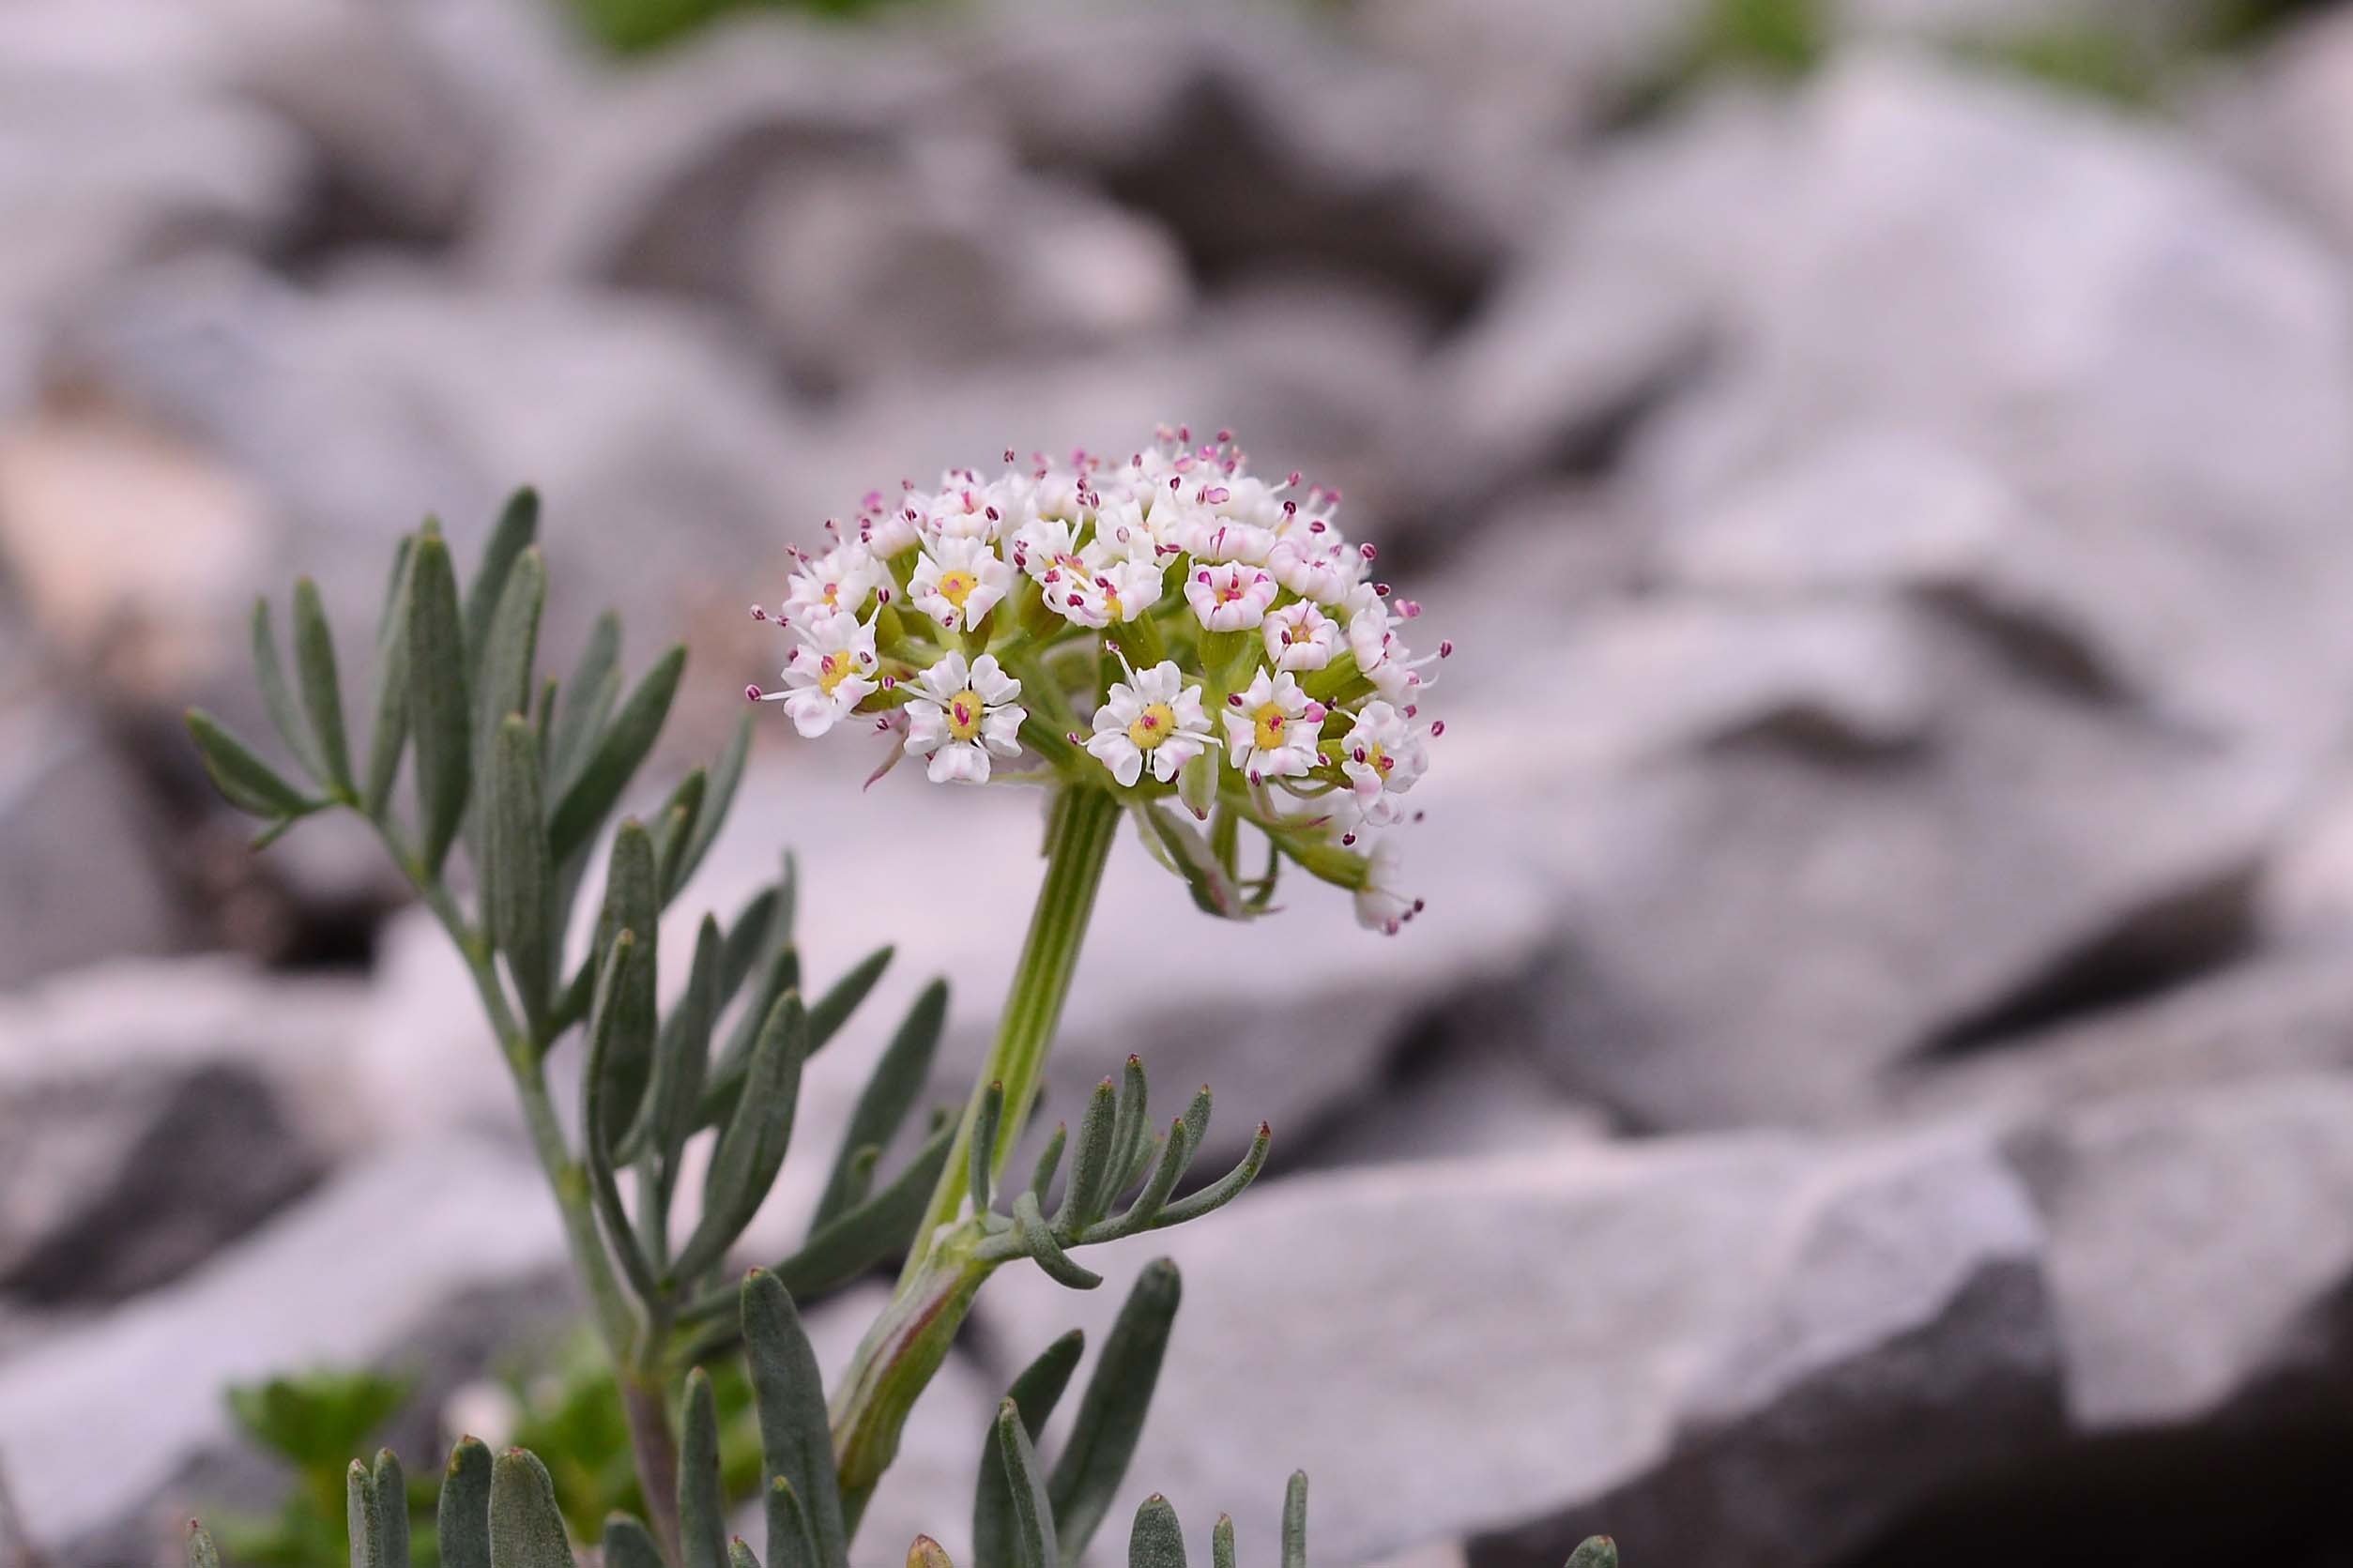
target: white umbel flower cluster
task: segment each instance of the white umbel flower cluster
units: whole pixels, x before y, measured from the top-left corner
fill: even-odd
[[[755,609],[793,637],[782,691],[749,695],[781,702],[802,736],[822,736],[854,715],[870,718],[937,783],[1045,782],[1111,789],[1135,809],[1155,853],[1197,885],[1208,879],[1220,912],[1247,915],[1267,908],[1278,859],[1352,891],[1365,924],[1394,932],[1420,907],[1399,889],[1394,846],[1374,837],[1415,816],[1405,799],[1428,767],[1428,741],[1444,727],[1422,718],[1424,697],[1449,643],[1417,658],[1403,635],[1419,609],[1370,577],[1374,548],[1348,541],[1337,525],[1338,492],[1254,476],[1228,432],[1202,445],[1180,428],[1122,461],[1080,452],[1067,463],[1007,461],[1002,472],[950,471],[935,491],[870,495],[852,524],[830,523],[822,554],[798,553],[780,610]],[[1239,871],[1238,832],[1247,824],[1274,849],[1264,875],[1246,880]],[[1205,835],[1178,818],[1172,806],[1209,825]]]

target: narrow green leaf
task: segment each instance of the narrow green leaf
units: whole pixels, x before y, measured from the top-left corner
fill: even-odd
[[[626,820],[615,837],[608,864],[604,902],[598,927],[598,951],[601,955],[621,929],[636,933],[640,960],[615,998],[614,1039],[603,1089],[604,1119],[596,1125],[610,1149],[618,1149],[640,1110],[651,1074],[658,1023],[657,978],[660,906],[654,855],[650,839],[639,823]]]
[[[512,716],[496,730],[491,746],[483,854],[484,906],[490,936],[504,958],[535,1038],[546,1039],[557,951],[554,872],[544,828],[536,737],[527,720]]]
[[[385,1556],[374,1477],[364,1462],[353,1459],[346,1471],[346,1518],[350,1568],[391,1568]]]
[[[1205,1084],[1190,1103],[1184,1116],[1188,1149],[1197,1155],[1202,1145],[1212,1119],[1213,1098],[1210,1088]]]
[[[623,1018],[632,1005],[626,998],[637,985],[632,970],[649,962],[637,950],[634,932],[623,929],[609,946],[591,1016],[583,1078],[583,1138],[592,1202],[604,1229],[608,1247],[621,1263],[634,1290],[649,1303],[659,1299],[662,1293],[631,1225],[619,1186],[611,1141],[599,1130],[611,1124],[606,1099],[615,1076],[611,1060]]]
[[[761,890],[738,914],[734,922],[727,928],[721,967],[717,1009],[723,1012],[731,1003],[755,968],[773,955],[768,940],[778,902],[778,890],[772,886]]]
[[[741,1537],[734,1537],[728,1542],[727,1563],[729,1568],[761,1568],[759,1559]]]
[[[1168,1205],[1153,1228],[1164,1228],[1189,1222],[1225,1206],[1247,1188],[1262,1168],[1271,1146],[1271,1126],[1261,1122],[1242,1162],[1210,1186]]]
[[[1128,1552],[1128,1568],[1186,1568],[1186,1557],[1180,1522],[1173,1508],[1163,1495],[1154,1493],[1140,1506],[1132,1528]]]
[[[546,568],[542,555],[536,549],[526,551],[508,575],[506,588],[485,630],[488,642],[478,648],[473,666],[473,690],[476,694],[476,755],[486,755],[492,739],[505,721],[513,714],[528,717],[533,695],[538,639],[546,589]]]
[[[490,1558],[500,1568],[575,1568],[563,1522],[547,1469],[534,1455],[523,1449],[510,1449],[495,1460],[490,1496]]]
[[[769,1557],[772,1568],[821,1568],[819,1556],[806,1509],[802,1506],[798,1493],[787,1477],[779,1473],[770,1480],[764,1512]]]
[[[919,1534],[910,1546],[907,1560],[907,1568],[954,1568],[953,1561],[940,1545],[927,1535]]]
[[[1010,1568],[1013,1560],[1011,1498],[999,1443],[993,1430],[983,1447],[974,1496],[972,1545],[974,1568]],[[1015,1379],[1006,1395],[1018,1411],[1023,1428],[1034,1445],[1071,1378],[1084,1348],[1084,1334],[1075,1329],[1056,1340]]]
[[[1003,1106],[1003,1087],[1001,1082],[992,1082],[985,1093],[978,1109],[974,1134],[970,1141],[968,1189],[975,1214],[990,1210],[992,1199],[989,1164]]]
[[[927,1081],[944,1028],[950,991],[944,978],[933,981],[917,997],[864,1085],[848,1125],[829,1180],[810,1227],[812,1235],[859,1200],[851,1194],[853,1165],[863,1149],[887,1147],[910,1113]]]
[[[1049,1277],[1073,1289],[1092,1289],[1102,1285],[1102,1277],[1071,1259],[1054,1236],[1053,1228],[1043,1218],[1035,1195],[1026,1191],[1016,1197],[1013,1211],[1015,1239]]]
[[[1567,1560],[1566,1568],[1618,1568],[1619,1555],[1613,1540],[1607,1536],[1596,1535],[1586,1539],[1573,1551]]]
[[[726,1559],[727,1538],[725,1499],[722,1492],[717,1412],[710,1374],[698,1366],[687,1373],[682,1437],[676,1486],[680,1525],[684,1568],[722,1568]]]
[[[362,808],[372,819],[382,821],[388,810],[408,737],[410,705],[409,609],[414,591],[415,536],[402,540],[378,635],[370,704],[370,748],[362,798]]]
[[[541,504],[535,490],[526,487],[512,495],[484,543],[483,552],[466,593],[464,616],[465,645],[469,652],[472,669],[479,674],[486,665],[485,650],[496,638],[491,630],[517,565],[535,541]]]
[[[1092,1091],[1076,1139],[1063,1200],[1055,1216],[1055,1228],[1078,1230],[1100,1217],[1109,1199],[1111,1143],[1114,1134],[1117,1095],[1112,1080],[1107,1077]]]
[[[435,533],[420,537],[413,555],[407,628],[410,723],[415,744],[420,860],[428,875],[437,875],[464,818],[471,779],[472,710],[468,695],[466,660],[455,575],[447,543]]]
[[[212,1537],[198,1521],[191,1519],[187,1546],[187,1568],[221,1568],[219,1552]]]
[[[798,1297],[808,1300],[837,1288],[883,1261],[905,1253],[911,1241],[928,1195],[945,1164],[953,1134],[945,1129],[935,1133],[909,1165],[890,1185],[817,1229],[795,1254],[777,1265],[774,1271]]]
[[[1235,1542],[1233,1522],[1230,1515],[1221,1515],[1213,1530],[1212,1545],[1213,1550],[1213,1568],[1235,1568]]]
[[[1150,1228],[1164,1208],[1191,1159],[1184,1120],[1181,1118],[1173,1120],[1150,1180],[1123,1214],[1115,1221],[1084,1238],[1090,1242],[1115,1241]]]
[[[709,780],[704,770],[696,769],[689,773],[674,790],[656,815],[654,832],[663,900],[665,907],[682,885],[683,858],[704,803]]]
[[[408,1501],[405,1472],[395,1454],[388,1447],[377,1452],[373,1473],[373,1500],[382,1560],[387,1568],[408,1568],[411,1560]]]
[[[1196,827],[1157,802],[1142,802],[1134,809],[1146,829],[1146,842],[1157,848],[1163,860],[1182,875],[1198,908],[1226,919],[1249,919],[1252,912],[1220,863],[1206,837]]]
[[[742,1325],[765,1460],[764,1484],[772,1486],[778,1475],[789,1481],[806,1512],[820,1568],[847,1568],[847,1543],[825,1400],[817,1363],[790,1296],[773,1275],[756,1268],[747,1274],[742,1290]],[[771,1557],[778,1557],[778,1543],[771,1541]]]
[[[267,818],[298,816],[317,808],[313,802],[265,763],[237,737],[203,709],[190,708],[185,720],[203,764],[216,787],[232,805],[251,815]]]
[[[707,915],[697,935],[687,988],[662,1029],[645,1119],[646,1144],[665,1166],[665,1191],[670,1188],[681,1149],[694,1131],[703,1085],[709,1067],[722,944],[716,921]]]
[[[555,856],[560,863],[591,839],[651,750],[665,722],[684,666],[685,648],[674,646],[641,680],[597,740],[576,777],[562,793],[551,820],[550,834]]]
[[[1049,1488],[1058,1532],[1074,1555],[1082,1554],[1108,1512],[1134,1454],[1158,1378],[1182,1291],[1180,1275],[1173,1262],[1162,1258],[1145,1267],[1121,1310],[1088,1383],[1069,1440],[1055,1468]]]
[[[551,743],[551,776],[559,785],[568,785],[586,761],[593,742],[619,700],[620,683],[621,624],[618,614],[609,610],[598,618],[564,687],[565,698],[553,730]]]
[[[442,1568],[490,1568],[489,1502],[493,1465],[487,1446],[468,1435],[455,1443],[445,1469],[436,1513],[436,1532]]]
[[[703,1215],[680,1254],[674,1271],[679,1279],[692,1281],[717,1262],[752,1219],[772,1184],[789,1146],[808,1035],[806,1014],[796,993],[789,993],[776,1005],[754,1052],[753,1067],[736,1108],[714,1150],[705,1184]]]
[[[1028,1191],[1042,1206],[1059,1165],[1066,1144],[1068,1134],[1067,1124],[1059,1121],[1037,1160]]]
[[[1282,1523],[1282,1568],[1306,1568],[1306,1531],[1307,1479],[1305,1470],[1293,1471],[1287,1486]]]
[[[714,1058],[698,1113],[698,1126],[721,1124],[731,1117],[751,1060],[758,1031],[784,994],[798,989],[801,967],[797,951],[787,945],[772,954],[759,982],[730,1031],[726,1045]]]
[[[710,771],[708,793],[683,853],[676,875],[675,889],[682,889],[693,877],[719,835],[732,806],[745,769],[754,728],[750,715],[742,716],[727,747]]]
[[[294,595],[294,649],[298,679],[310,730],[325,769],[324,781],[346,797],[357,798],[344,714],[339,672],[331,630],[315,583],[307,576],[297,580]]]
[[[639,1520],[625,1513],[616,1512],[607,1515],[603,1533],[603,1568],[667,1568],[650,1533]]]
[[[1102,1198],[1107,1209],[1127,1183],[1128,1172],[1135,1165],[1147,1130],[1148,1088],[1141,1057],[1131,1053],[1124,1062],[1122,1086],[1116,1103],[1109,1168],[1114,1175]]]
[[[282,663],[267,598],[256,598],[250,623],[252,652],[263,702],[274,727],[291,754],[308,774],[323,783],[329,782],[324,761],[298,707]]]
[[[868,954],[841,978],[810,1008],[811,1051],[813,1055],[830,1042],[865,998],[890,964],[895,950],[888,944]]]
[[[1011,1560],[1015,1568],[1058,1568],[1060,1559],[1055,1515],[1040,1477],[1036,1454],[1015,1401],[1001,1400],[995,1423],[1000,1459],[1006,1475],[1010,1520]],[[1081,1554],[1074,1549],[1074,1560]]]

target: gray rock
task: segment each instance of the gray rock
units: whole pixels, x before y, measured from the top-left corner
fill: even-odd
[[[2353,258],[2353,23],[2342,11],[2319,11],[2285,29],[2249,64],[2219,71],[2192,101],[2193,124],[2224,157],[2284,202],[2344,257]]]
[[[423,1146],[354,1166],[320,1194],[193,1275],[39,1343],[38,1353],[0,1363],[0,1452],[35,1537],[65,1543],[134,1515],[196,1454],[226,1446],[230,1435],[222,1385],[316,1364],[374,1364],[426,1331],[466,1292],[529,1277],[562,1256],[555,1209],[525,1159],[463,1140]]]
[[[994,1332],[1025,1348],[1068,1320],[1103,1325],[1135,1267],[1155,1253],[1176,1257],[1187,1286],[1154,1416],[1113,1516],[1163,1490],[1188,1518],[1233,1513],[1244,1546],[1275,1541],[1282,1476],[1300,1466],[1312,1474],[1311,1535],[1320,1555],[1358,1561],[1472,1536],[1556,1560],[1599,1517],[1663,1560],[1704,1564],[1817,1562],[1837,1556],[1943,1484],[2057,1428],[2057,1337],[2040,1270],[2041,1233],[2023,1189],[1986,1137],[1954,1135],[1839,1149],[1759,1139],[1387,1167],[1288,1180],[1197,1226],[1096,1251],[1108,1287],[1076,1296],[1028,1269],[1005,1271],[979,1308]]]

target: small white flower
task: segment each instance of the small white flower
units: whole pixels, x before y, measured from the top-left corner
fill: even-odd
[[[1246,690],[1229,696],[1225,719],[1229,753],[1234,764],[1255,782],[1266,778],[1306,775],[1317,765],[1321,727],[1326,710],[1308,697],[1289,671],[1273,674],[1261,668]]]
[[[877,560],[895,557],[922,542],[924,513],[918,504],[918,497],[909,495],[894,505],[878,508],[862,521],[863,540]]]
[[[1375,845],[1367,860],[1364,881],[1354,890],[1354,910],[1359,925],[1393,936],[1421,909],[1421,901],[1408,897],[1398,891],[1400,870],[1393,845],[1385,839]]]
[[[1340,747],[1340,764],[1365,823],[1379,826],[1395,822],[1403,813],[1396,798],[1408,791],[1429,767],[1426,746],[1402,715],[1388,701],[1375,700],[1365,705]]]
[[[1135,785],[1148,758],[1155,780],[1166,784],[1213,742],[1199,685],[1184,686],[1181,668],[1171,660],[1131,675],[1131,683],[1114,683],[1093,717],[1093,733],[1085,749],[1105,764],[1123,786]]]
[[[1143,503],[1134,495],[1107,495],[1096,514],[1093,546],[1116,550],[1127,556],[1138,558],[1173,554],[1175,541],[1163,540],[1147,521]],[[1164,552],[1163,543],[1171,547]]]
[[[993,543],[1032,515],[1027,499],[1033,486],[1017,475],[1008,474],[983,483],[970,470],[955,470],[943,476],[941,489],[929,498],[924,517],[924,529],[930,540],[976,540]]]
[[[1322,606],[1337,606],[1344,602],[1361,583],[1365,563],[1361,551],[1347,542],[1337,527],[1322,518],[1295,519],[1279,536],[1268,556],[1267,566],[1285,588]]]
[[[879,688],[874,622],[862,623],[846,614],[817,615],[797,624],[802,642],[795,648],[783,674],[787,684],[785,692],[768,695],[786,704],[786,710],[800,734],[810,738],[823,736]]]
[[[1096,628],[1131,620],[1151,607],[1161,596],[1165,573],[1156,559],[1125,557],[1105,552],[1097,556],[1091,545],[1090,556],[1095,562],[1086,582],[1067,585],[1059,596],[1048,595],[1053,607],[1076,624]]]
[[[1200,566],[1193,571],[1185,586],[1185,596],[1204,627],[1212,632],[1253,629],[1261,625],[1279,588],[1274,577],[1262,569],[1241,563],[1230,563],[1219,566]]]
[[[1080,551],[1077,537],[1080,526],[1063,519],[1041,518],[1027,523],[1012,536],[1010,553],[1016,565],[1026,574],[1050,590],[1070,579],[1085,580],[1090,574],[1088,565]]]
[[[978,538],[950,537],[935,540],[919,558],[910,579],[910,592],[918,608],[943,626],[971,629],[1004,598],[1012,584],[1012,571],[988,540]]]
[[[1266,565],[1276,540],[1271,529],[1226,517],[1211,510],[1190,520],[1184,546],[1198,563],[1208,564],[1240,562],[1255,566]]]
[[[1348,595],[1345,607],[1347,639],[1358,669],[1369,676],[1389,658],[1392,644],[1391,618],[1385,602],[1371,584],[1361,585]]]
[[[908,726],[905,752],[928,757],[926,772],[930,782],[986,784],[991,770],[991,754],[1009,758],[1019,754],[1017,733],[1028,713],[1017,702],[1021,682],[1004,674],[994,655],[985,654],[969,665],[962,654],[951,651],[913,681],[916,693],[907,703]]]
[[[1311,671],[1325,667],[1335,653],[1340,635],[1338,628],[1313,603],[1302,601],[1286,604],[1267,614],[1261,632],[1268,656],[1281,671]]]
[[[845,541],[808,563],[789,579],[785,605],[785,616],[789,624],[818,615],[844,614],[854,617],[863,608],[867,597],[887,579],[866,544]]]

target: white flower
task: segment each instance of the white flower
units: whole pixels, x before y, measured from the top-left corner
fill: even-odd
[[[1361,551],[1346,541],[1337,528],[1322,517],[1296,519],[1283,530],[1269,554],[1266,564],[1284,588],[1324,606],[1337,606],[1346,601],[1361,582],[1365,562]]]
[[[1011,554],[1015,564],[1033,580],[1052,589],[1072,577],[1083,581],[1090,574],[1087,562],[1081,555],[1077,537],[1080,525],[1062,519],[1042,518],[1028,522],[1012,536]]]
[[[1183,544],[1196,561],[1204,564],[1241,562],[1256,566],[1266,565],[1276,538],[1271,529],[1228,518],[1211,510],[1192,518],[1188,524]]]
[[[1164,571],[1155,558],[1132,558],[1089,548],[1092,572],[1087,582],[1068,585],[1058,599],[1049,596],[1055,609],[1077,625],[1098,628],[1131,620],[1159,601],[1164,584]]]
[[[1339,630],[1315,604],[1302,601],[1287,604],[1267,614],[1261,632],[1268,656],[1281,671],[1312,671],[1328,665],[1339,640]]]
[[[1155,780],[1165,784],[1213,742],[1199,686],[1184,686],[1181,668],[1171,660],[1139,672],[1130,672],[1131,683],[1114,683],[1093,717],[1093,733],[1085,749],[1105,764],[1123,786],[1135,785],[1148,758]]]
[[[918,498],[909,495],[894,506],[878,508],[862,522],[862,538],[872,555],[879,559],[894,558],[922,542],[924,513],[917,505]]]
[[[1134,495],[1107,495],[1096,514],[1093,546],[1117,550],[1129,556],[1140,558],[1173,554],[1178,541],[1163,540],[1147,520],[1143,503]]]
[[[1354,912],[1360,926],[1393,936],[1422,908],[1420,900],[1408,897],[1398,890],[1400,870],[1393,845],[1385,839],[1375,845],[1367,860],[1364,880],[1354,891]]]
[[[991,754],[1010,757],[1019,754],[1017,732],[1028,712],[1015,701],[1020,695],[1021,682],[1004,674],[994,655],[985,654],[968,665],[962,653],[951,652],[913,680],[914,692],[906,706],[909,727],[904,748],[909,754],[928,756],[927,776],[931,782],[987,783],[991,769]]]
[[[1276,580],[1266,571],[1239,562],[1217,566],[1201,566],[1193,571],[1185,586],[1185,596],[1204,627],[1212,632],[1253,629],[1259,626],[1279,589]]]
[[[935,540],[920,557],[910,579],[910,592],[918,608],[943,626],[971,629],[1004,598],[1012,584],[1012,571],[998,556],[992,544],[985,539],[951,537]]]
[[[977,540],[993,543],[1032,514],[1028,500],[1034,485],[1016,474],[1005,474],[985,483],[970,470],[954,470],[943,476],[941,489],[929,498],[924,517],[924,530],[931,540]]]
[[[789,579],[784,614],[788,624],[815,616],[835,614],[857,615],[873,590],[888,579],[866,545],[859,542],[843,542],[805,565]]]
[[[1345,605],[1347,639],[1359,670],[1369,675],[1388,659],[1392,642],[1391,618],[1385,602],[1372,585],[1361,585],[1350,593]]]
[[[1388,701],[1375,700],[1366,704],[1340,746],[1340,763],[1364,821],[1376,826],[1393,823],[1403,814],[1395,797],[1405,794],[1428,769],[1428,754],[1422,740],[1400,713]]]
[[[1326,710],[1308,697],[1289,671],[1272,674],[1261,668],[1246,690],[1230,695],[1224,718],[1230,756],[1255,783],[1263,778],[1306,775],[1317,764],[1321,726]]]
[[[874,622],[862,623],[846,614],[817,615],[797,624],[802,643],[795,648],[783,674],[787,685],[786,692],[770,694],[772,700],[782,700],[798,732],[808,738],[822,736],[879,688]]]

